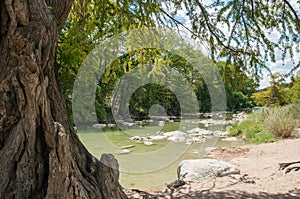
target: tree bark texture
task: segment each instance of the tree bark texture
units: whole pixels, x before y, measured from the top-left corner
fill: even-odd
[[[61,94],[56,80],[54,66],[58,35],[58,28],[62,28],[71,8],[72,0],[0,0],[0,198],[106,198],[110,199],[127,198],[118,182],[118,164],[112,155],[104,154],[100,161],[93,157],[84,147],[76,135],[68,118],[64,99]]]

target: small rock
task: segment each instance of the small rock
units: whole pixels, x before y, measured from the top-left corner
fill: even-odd
[[[153,145],[154,143],[150,141],[144,141],[144,143],[143,141],[144,145],[149,146]]]
[[[231,141],[232,142],[239,141],[239,139],[235,137],[226,137],[228,138],[223,138],[222,141]]]
[[[96,128],[101,128],[106,127],[106,124],[94,124],[93,127]]]
[[[121,149],[123,150],[119,150],[115,151],[115,154],[118,155],[128,154],[132,152],[131,150],[127,149]]]
[[[199,127],[197,127],[192,129],[188,131],[186,132],[188,133],[198,133],[202,131],[204,129],[200,129]]]
[[[135,141],[141,141],[142,139],[142,137],[138,136],[133,136],[135,137],[131,137],[130,140]]]
[[[174,142],[185,142],[186,140],[186,133],[185,133],[181,131],[171,131],[173,132],[169,132],[162,134],[165,136],[167,136],[167,139]]]
[[[216,147],[206,147],[205,150],[206,153],[208,154],[212,152],[212,151],[216,149]]]
[[[123,126],[132,127],[136,124],[135,123],[125,122],[122,123]]]
[[[108,127],[112,128],[116,127],[116,124],[107,124]]]

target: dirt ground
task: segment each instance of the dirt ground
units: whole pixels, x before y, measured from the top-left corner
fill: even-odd
[[[155,191],[148,193],[138,190],[126,190],[127,195],[132,199],[143,198],[159,198],[163,199],[180,198],[262,198],[300,198],[300,170],[294,169],[287,173],[284,172],[287,170],[278,170],[280,162],[281,163],[300,161],[300,138],[293,139],[288,139],[272,143],[237,147],[230,147],[218,148],[212,151],[208,157],[227,161],[239,167],[241,172],[240,174],[194,182],[185,182],[185,185],[175,188],[171,186],[161,191]],[[300,164],[290,165],[290,167],[300,166]]]

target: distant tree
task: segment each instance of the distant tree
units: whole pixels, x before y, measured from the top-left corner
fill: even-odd
[[[229,110],[237,110],[245,108],[249,108],[254,106],[254,102],[252,98],[251,97],[258,87],[258,85],[254,79],[248,73],[248,75],[237,67],[232,65],[228,65],[227,66],[225,62],[217,62],[217,66],[222,76],[225,85],[227,100],[227,106]]]
[[[286,104],[289,103],[289,99],[287,95],[287,90],[283,83],[284,82],[284,78],[282,74],[278,73],[270,74],[271,78],[270,85],[267,89],[254,93],[252,97],[255,101],[257,105],[262,106],[281,106]]]
[[[298,72],[296,76],[297,77],[292,78],[292,82],[290,83],[290,87],[288,91],[287,90],[287,95],[289,98],[291,102],[295,103],[299,103],[300,101],[300,72]]]

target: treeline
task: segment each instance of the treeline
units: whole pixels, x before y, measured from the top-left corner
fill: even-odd
[[[138,120],[149,118],[149,112],[152,106],[159,104],[163,108],[167,115],[180,116],[181,108],[183,105],[185,108],[189,106],[189,98],[183,103],[177,99],[178,96],[168,88],[162,85],[152,83],[140,86],[131,96],[129,101],[127,103],[117,103],[122,95],[126,95],[127,90],[120,90],[117,86],[118,80],[127,72],[121,67],[111,67],[105,76],[100,79],[98,86],[96,98],[96,109],[99,122],[113,122],[112,112],[117,110],[117,114],[121,117],[125,107],[121,106],[129,106],[129,111],[132,117]],[[251,97],[256,90],[258,85],[254,80],[232,66],[228,66],[223,62],[216,63],[216,65],[223,79],[226,92],[227,110],[232,111],[252,107],[255,105],[253,100]],[[192,89],[185,92],[194,92],[196,96],[199,107],[197,111],[206,112],[211,110],[211,103],[210,94],[204,79],[189,63],[173,55],[169,62],[170,67],[180,73],[188,82],[191,85]],[[169,87],[170,87],[175,89],[183,85],[175,85],[179,82],[172,78],[169,82]],[[163,78],[164,74],[155,74],[159,78]],[[129,67],[138,67],[138,63],[135,63]],[[112,110],[112,105],[114,105],[116,110]],[[186,95],[188,94],[182,93],[180,95]],[[159,110],[156,114],[160,114]],[[137,84],[140,82],[134,82]]]
[[[287,83],[285,83],[285,79],[283,75],[279,73],[275,73],[271,75],[271,77],[270,86],[259,91],[253,94],[252,98],[256,104],[258,106],[271,107],[269,106],[277,107],[287,105],[293,103],[299,103],[300,99],[300,72],[298,72],[295,76],[291,77],[291,82]]]

